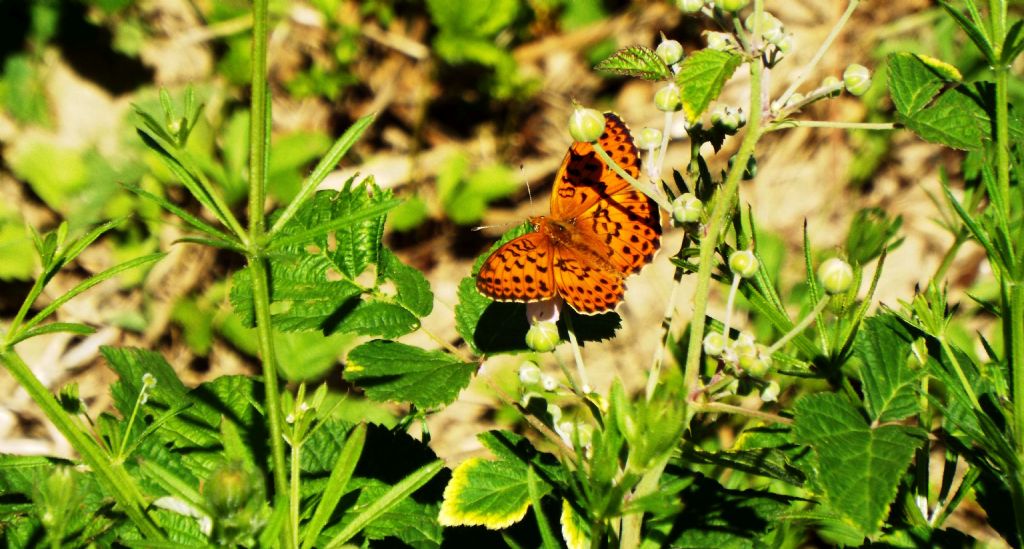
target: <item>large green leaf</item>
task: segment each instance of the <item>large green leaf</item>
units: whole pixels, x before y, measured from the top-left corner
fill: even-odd
[[[742,57],[734,53],[716,50],[706,49],[695,52],[684,60],[676,77],[681,93],[684,111],[688,122],[695,123],[708,107],[711,102],[717,98],[725,84],[742,62]]]
[[[818,459],[818,479],[831,506],[842,514],[866,536],[880,531],[895,496],[900,478],[905,472],[920,441],[918,431],[902,425],[884,425],[872,428],[854,406],[838,394],[816,394],[801,398],[796,404],[795,433],[798,441],[812,447]]]
[[[364,388],[368,397],[380,401],[409,402],[421,408],[429,408],[452,402],[468,384],[477,367],[475,363],[465,363],[460,360],[440,351],[429,351],[416,347],[390,341],[374,340],[352,350],[348,355],[344,378]]]
[[[359,185],[347,185],[340,191],[321,191],[303,205],[292,219],[275,237],[286,243],[277,247],[269,257],[271,281],[272,320],[274,327],[282,331],[319,330],[326,334],[345,333],[394,338],[419,328],[419,319],[432,311],[433,297],[429,285],[422,273],[404,264],[382,244],[385,216],[381,214],[338,226],[337,221],[374,211],[391,202],[390,193],[380,190],[368,180]],[[254,321],[251,272],[246,269],[235,274],[231,291],[231,300],[244,323],[251,327]],[[317,228],[335,224],[335,229],[318,233]]]
[[[899,319],[891,315],[880,315],[867,319],[858,333],[854,348],[855,355],[861,359],[860,377],[864,385],[865,403],[871,419],[877,422],[897,421],[916,413],[919,407],[916,389],[924,368],[913,369],[908,363],[913,337]]]

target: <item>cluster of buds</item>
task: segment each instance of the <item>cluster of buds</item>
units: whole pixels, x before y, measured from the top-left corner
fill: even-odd
[[[769,12],[764,11],[760,19],[759,37],[765,45],[766,58],[770,60],[768,64],[772,66],[780,60],[794,48],[794,38],[792,34],[786,31],[782,22]],[[755,14],[751,14],[744,20],[744,26],[748,32],[753,32],[756,20]]]
[[[763,377],[770,371],[772,364],[772,359],[764,345],[757,344],[752,334],[745,332],[740,333],[736,339],[731,339],[719,332],[712,332],[703,339],[703,348],[706,355],[716,358],[729,367],[738,375],[744,373],[757,378]]]
[[[713,126],[721,128],[727,135],[731,135],[735,134],[737,130],[746,124],[747,120],[746,116],[742,108],[725,105],[718,105],[712,111],[710,115],[710,120]]]

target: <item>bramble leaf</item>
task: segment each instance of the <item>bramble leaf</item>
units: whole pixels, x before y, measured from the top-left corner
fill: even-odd
[[[430,408],[452,402],[468,384],[477,368],[476,364],[463,362],[443,352],[426,350],[396,342],[375,340],[359,346],[349,353],[344,374],[345,379],[355,383],[364,389],[369,398],[379,401],[409,402],[421,408]]]
[[[914,452],[919,442],[916,430],[900,425],[887,425],[871,428],[855,407],[838,394],[816,394],[801,398],[796,404],[795,434],[798,441],[810,445],[818,459],[818,479],[831,506],[842,514],[866,536],[879,532],[897,491],[899,481],[909,465]]]
[[[475,457],[462,462],[454,471],[452,478],[445,490],[438,520],[444,526],[482,526],[494,530],[505,528],[522,520],[530,506],[530,500],[527,482],[527,466],[521,463],[506,460],[490,461]]]
[[[705,49],[697,51],[683,60],[675,80],[680,87],[684,111],[688,122],[695,123],[708,107],[710,103],[718,97],[724,85],[731,77],[742,61],[742,57],[734,53],[716,50]]]
[[[274,327],[282,331],[319,330],[327,335],[340,332],[391,338],[406,334],[419,327],[419,319],[432,311],[433,296],[423,274],[403,263],[381,243],[385,218],[383,214],[339,226],[326,234],[315,234],[317,229],[340,219],[357,216],[362,211],[372,211],[391,201],[390,193],[380,190],[368,179],[353,187],[351,179],[341,191],[321,191],[305,203],[275,237],[286,243],[277,247],[269,256]],[[231,300],[244,324],[250,327],[254,324],[251,275],[248,268],[235,274],[231,291]],[[310,235],[295,243],[288,239],[294,235]]]
[[[657,55],[655,51],[643,46],[630,46],[619,50],[609,57],[600,62],[595,66],[596,70],[627,76],[633,76],[652,81],[666,80],[672,78],[672,72],[663,60]]]
[[[854,351],[863,363],[860,369],[860,377],[864,385],[865,404],[871,419],[877,422],[897,421],[916,413],[919,407],[916,390],[917,385],[924,368],[914,370],[907,364],[913,337],[896,317],[888,315],[867,318],[857,336]]]

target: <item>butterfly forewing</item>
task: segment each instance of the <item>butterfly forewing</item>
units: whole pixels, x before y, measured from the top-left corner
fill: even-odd
[[[504,244],[489,256],[482,265],[477,276],[476,285],[479,291],[490,298],[500,301],[530,302],[553,298],[557,294],[552,266],[554,256],[550,240],[541,232],[533,232],[516,238]]]

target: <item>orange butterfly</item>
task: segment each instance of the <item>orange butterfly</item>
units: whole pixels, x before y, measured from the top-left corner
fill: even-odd
[[[487,258],[477,274],[476,286],[481,293],[497,301],[532,302],[554,299],[558,295],[581,314],[596,314],[611,310],[621,301],[625,289],[624,279],[651,261],[660,244],[661,228],[659,211],[655,202],[632,186],[604,164],[589,143],[575,142],[570,148],[557,174],[551,196],[551,215],[529,218],[535,231],[506,242]],[[630,175],[638,179],[640,172],[640,159],[629,130],[615,114],[605,113],[606,125],[598,144]]]

